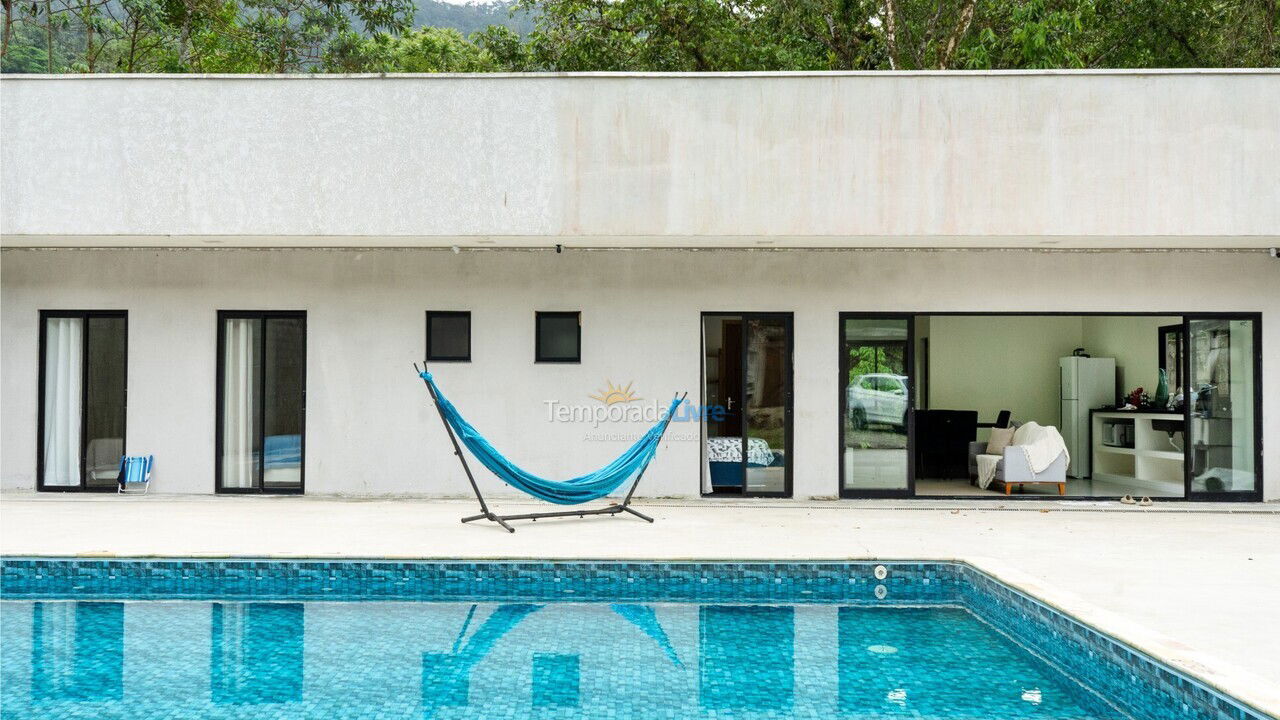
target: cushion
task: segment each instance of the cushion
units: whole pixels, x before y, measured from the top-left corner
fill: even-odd
[[[1015,428],[991,428],[986,453],[993,455],[1003,455],[1005,449],[1011,442],[1015,432]]]

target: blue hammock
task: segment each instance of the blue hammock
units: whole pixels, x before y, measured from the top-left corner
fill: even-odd
[[[507,484],[538,499],[561,505],[574,505],[604,497],[641,473],[656,453],[660,441],[669,420],[682,399],[674,398],[662,419],[649,429],[643,437],[610,464],[597,471],[561,482],[538,477],[516,466],[495,449],[474,427],[463,418],[456,408],[443,394],[429,372],[421,372],[420,376],[431,388],[441,415],[460,441],[478,461]]]

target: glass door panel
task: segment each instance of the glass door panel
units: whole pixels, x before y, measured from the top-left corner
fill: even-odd
[[[702,422],[704,434],[702,488],[704,494],[789,496],[792,487],[789,454],[791,438],[791,316],[780,314],[704,314],[703,318],[703,372],[704,384]]]
[[[778,317],[762,317],[747,319],[744,401],[743,420],[747,445],[746,486],[748,493],[778,495],[788,493],[789,407],[791,369],[789,319]]]
[[[40,490],[112,490],[116,487],[120,462],[125,450],[127,366],[127,322],[125,313],[118,311],[47,311],[42,313],[41,331],[40,404],[38,475]]]
[[[86,447],[85,454],[85,483],[87,487],[112,489],[117,485],[121,458],[124,452],[126,401],[126,324],[124,316],[110,317],[88,317],[87,322],[87,376],[85,414]]]
[[[1261,407],[1258,379],[1260,337],[1258,323],[1253,319],[1213,318],[1188,318],[1188,341],[1186,345],[1191,395],[1189,411],[1190,490],[1191,496],[1247,499],[1260,495],[1258,434]]]
[[[911,378],[911,318],[903,316],[849,317],[842,318],[841,389],[842,442],[841,447],[841,496],[851,497],[908,495],[911,491],[911,467],[908,441],[912,417]]]
[[[742,393],[743,381],[743,322],[740,316],[708,316],[703,317],[704,386],[702,419],[705,441],[703,451],[703,492],[707,494],[717,493],[742,494],[745,490],[745,469],[741,450],[743,433]]]
[[[81,418],[83,370],[83,317],[46,317],[44,323],[44,340],[42,412],[42,487],[54,489],[78,488],[81,484]]]
[[[305,383],[305,335],[302,318],[271,318],[266,320],[265,376],[264,419],[263,488],[296,488],[301,486]]]
[[[227,318],[222,322],[223,342],[221,384],[222,389],[220,435],[220,490],[250,490],[256,488],[259,471],[259,442],[261,354],[262,319],[258,318]]]
[[[220,347],[218,469],[218,490],[226,492],[296,492],[302,490],[305,413],[305,317],[299,313],[225,313],[220,313]]]

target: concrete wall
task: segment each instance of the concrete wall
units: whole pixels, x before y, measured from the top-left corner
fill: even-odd
[[[4,79],[0,131],[0,190],[5,206],[0,229],[8,246],[249,245],[415,246],[419,245],[788,246],[1264,247],[1280,244],[1280,122],[1280,71],[1158,71],[1154,72],[686,75],[290,77],[69,76]]]
[[[218,309],[282,309],[308,311],[307,493],[463,495],[466,483],[410,363],[423,357],[425,309],[467,309],[473,312],[473,363],[435,365],[440,383],[473,423],[521,465],[549,476],[567,476],[602,465],[628,443],[607,436],[639,430],[642,424],[590,426],[548,421],[546,400],[583,405],[608,380],[631,383],[644,401],[663,401],[677,390],[699,395],[700,311],[791,311],[795,319],[795,496],[836,495],[839,311],[1263,311],[1264,436],[1280,433],[1280,354],[1266,349],[1280,347],[1280,263],[1259,252],[1119,253],[1012,251],[577,251],[555,252],[395,250],[167,250],[5,250],[0,257],[0,478],[5,489],[34,487],[37,399],[37,322],[39,309],[125,309],[129,311],[128,452],[157,454],[156,492],[209,493],[214,487],[215,314]],[[641,489],[644,495],[698,495],[698,432],[689,426],[674,426]],[[534,310],[580,310],[583,323],[583,363],[576,365],[534,365]],[[1280,499],[1280,443],[1266,445],[1267,498]],[[486,478],[484,488],[504,495],[512,492]],[[1121,275],[1128,283],[1099,281]]]
[[[1138,387],[1143,387],[1153,398],[1158,383],[1159,357],[1158,350],[1159,346],[1158,335],[1160,327],[1181,323],[1181,318],[1174,316],[1145,316],[1141,317],[1086,317],[1082,319],[1082,344],[1090,354],[1096,357],[1112,357],[1116,358],[1118,392],[1125,394]],[[1169,390],[1171,395],[1176,393],[1176,388],[1171,386]]]

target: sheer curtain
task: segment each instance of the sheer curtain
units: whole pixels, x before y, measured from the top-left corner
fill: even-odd
[[[224,348],[223,383],[223,438],[222,488],[250,488],[255,487],[257,458],[255,454],[256,425],[259,415],[256,403],[259,371],[257,360],[259,345],[260,320],[248,318],[226,319]]]
[[[80,484],[81,458],[82,364],[83,322],[81,318],[46,318],[44,412],[43,482],[45,486],[76,486]]]

